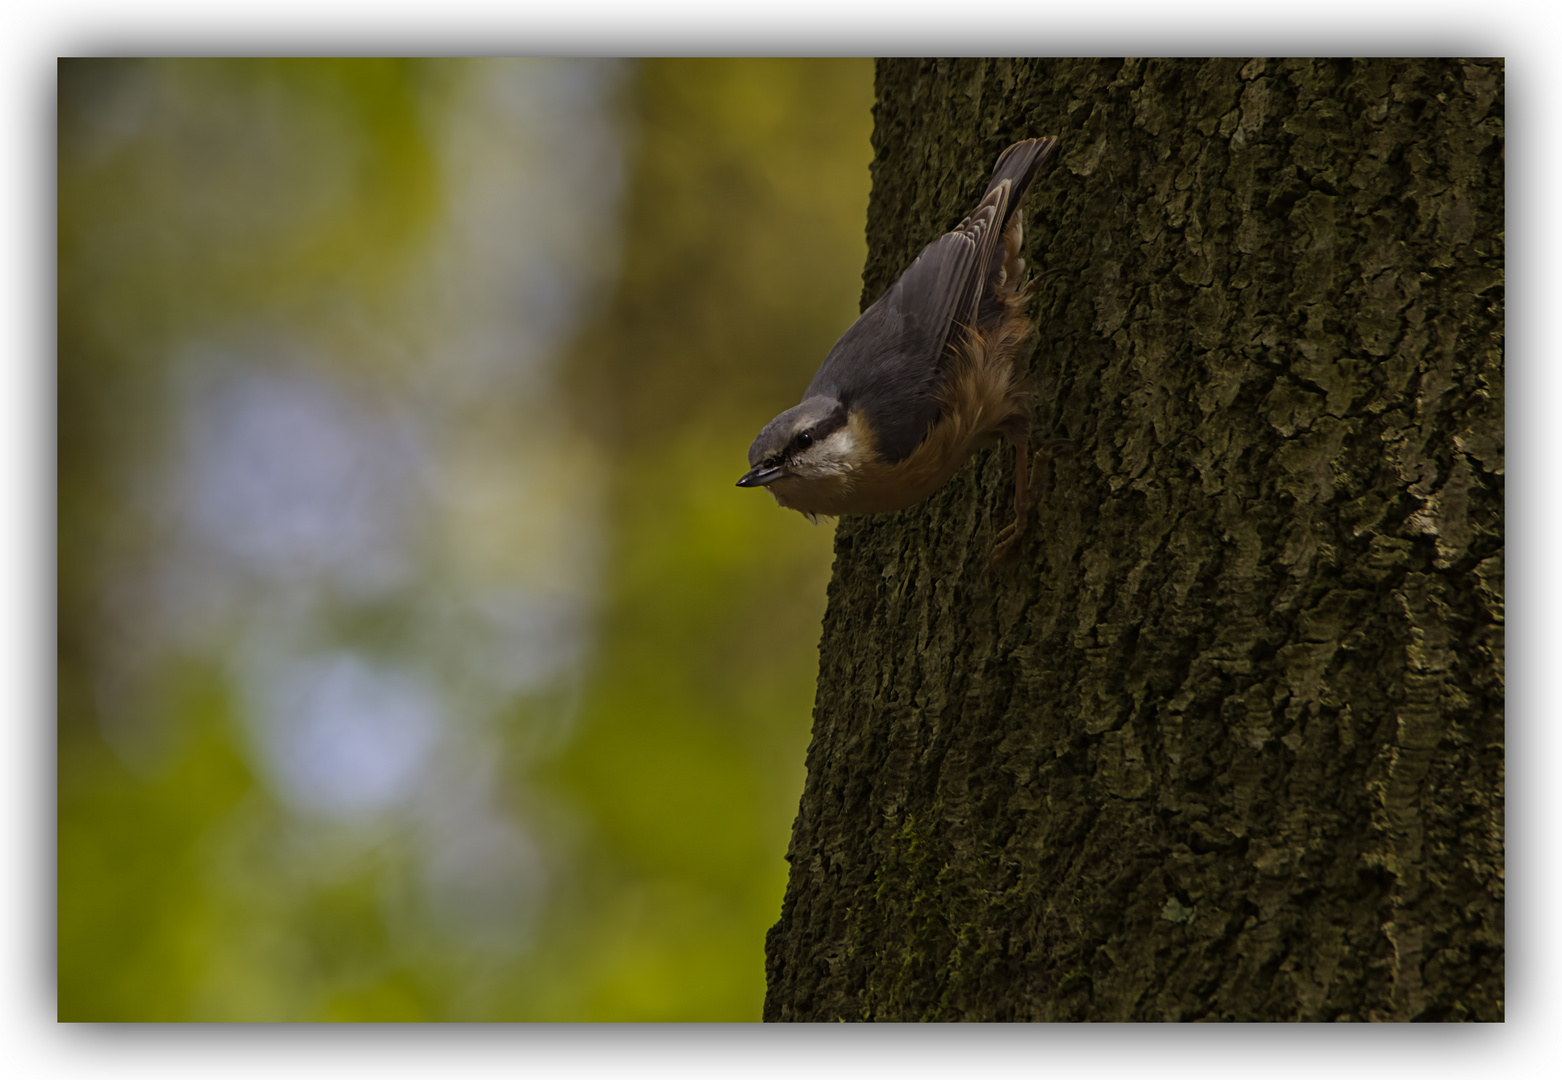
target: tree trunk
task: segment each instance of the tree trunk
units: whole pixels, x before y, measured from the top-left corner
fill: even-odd
[[[1057,272],[1040,292],[1034,433],[1072,436],[1077,449],[1056,459],[1018,567],[989,573],[984,560],[1012,505],[1012,452],[982,451],[933,499],[899,514],[841,520],[822,639],[814,725],[781,919],[768,937],[766,1020],[1503,1019],[1503,64],[1499,61],[883,61],[880,63],[864,300],[878,296],[917,251],[975,204],[997,153],[1019,137],[1061,135],[1058,162],[1035,183],[1026,208],[1028,265]]]

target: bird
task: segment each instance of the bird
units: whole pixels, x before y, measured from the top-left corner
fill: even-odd
[[[781,507],[796,510],[816,524],[820,516],[864,515],[896,511],[921,502],[943,486],[978,448],[996,438],[1008,440],[1016,450],[1015,520],[998,535],[990,560],[996,566],[1013,559],[1035,501],[1027,467],[1031,397],[1021,359],[1036,326],[1025,310],[1040,277],[1023,284],[1023,201],[1040,167],[1054,154],[1059,140],[1046,136],[1017,142],[1000,153],[983,196],[965,220],[926,246],[896,281],[845,331],[826,356],[799,403],[776,416],[759,432],[748,452],[749,469],[736,486],[766,488]],[[1069,440],[1047,440],[1037,452],[1038,480],[1055,450]]]

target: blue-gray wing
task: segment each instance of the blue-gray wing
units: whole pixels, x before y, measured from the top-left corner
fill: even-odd
[[[1039,165],[1049,157],[1057,140],[1041,139],[1014,144],[999,157],[985,195],[967,219],[929,245],[891,287],[847,331],[828,354],[804,396],[824,394],[840,399],[849,409],[865,411],[877,434],[880,452],[890,461],[899,461],[913,451],[939,417],[939,391],[952,354],[949,346],[965,328],[974,328],[982,296],[1002,258],[997,256],[1005,226],[1020,204]]]
[[[920,443],[939,415],[938,391],[947,368],[946,350],[955,331],[974,325],[986,268],[1001,234],[1001,223],[1008,186],[989,194],[975,212],[955,229],[929,244],[889,290],[864,313],[831,349],[805,396],[823,393],[839,398],[849,409],[865,411],[877,434],[880,452],[891,462],[904,458]]]

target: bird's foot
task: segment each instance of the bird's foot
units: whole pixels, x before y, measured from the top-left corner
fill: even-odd
[[[1035,451],[1029,471],[1028,482],[1017,500],[1015,520],[1001,530],[996,539],[988,563],[990,569],[998,569],[1012,564],[1016,559],[1033,510],[1037,501],[1037,494],[1050,474],[1051,461],[1057,452],[1071,450],[1076,446],[1072,439],[1056,438],[1044,441]]]
[[[989,558],[988,564],[990,569],[998,569],[1012,564],[1017,558],[1025,529],[1025,519],[1029,515],[1019,516],[999,533]]]

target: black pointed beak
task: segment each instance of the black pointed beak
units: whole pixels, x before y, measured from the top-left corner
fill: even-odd
[[[736,486],[747,487],[764,486],[780,478],[783,474],[783,469],[778,466],[769,467],[761,465],[755,467],[738,480]]]

